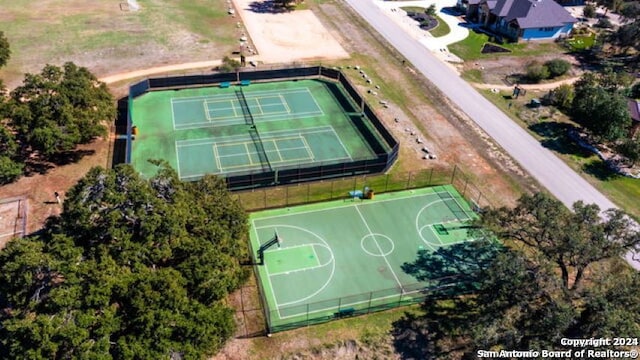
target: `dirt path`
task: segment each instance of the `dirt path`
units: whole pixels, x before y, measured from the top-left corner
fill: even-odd
[[[579,77],[575,77],[555,82],[539,84],[519,84],[520,87],[526,90],[550,90],[554,89],[559,86],[565,84],[572,84],[579,80]],[[513,86],[506,85],[502,84],[495,84],[473,83],[472,81],[471,85],[476,88],[481,89],[513,90]]]
[[[169,65],[155,67],[139,70],[114,74],[99,78],[99,80],[107,84],[110,84],[125,80],[157,74],[166,73],[175,71],[208,68],[214,68],[218,66],[222,63],[221,60],[212,60],[210,61],[194,62]],[[247,60],[256,60],[257,57],[251,57]]]

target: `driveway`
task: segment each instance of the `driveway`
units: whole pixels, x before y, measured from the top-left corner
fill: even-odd
[[[435,53],[437,57],[446,61],[457,62],[463,61],[456,56],[448,52],[448,45],[464,40],[469,34],[469,30],[461,25],[461,19],[442,11],[445,8],[450,8],[456,5],[456,0],[429,0],[403,1],[399,2],[375,0],[374,2],[388,17],[405,30],[406,34],[417,40],[428,49]],[[426,8],[435,3],[439,17],[450,27],[450,33],[441,37],[434,37],[427,31],[420,29],[418,22],[408,17],[405,11],[400,9],[401,7],[416,6]]]
[[[470,85],[463,80],[447,65],[440,61],[422,45],[420,41],[406,32],[396,21],[389,21],[388,12],[378,6],[378,1],[368,0],[344,0],[354,9],[408,60],[421,73],[433,83],[458,107],[463,111],[490,136],[544,187],[569,208],[574,202],[581,200],[587,203],[596,203],[602,210],[616,207],[612,202],[525,131],[480,94]],[[626,257],[629,263],[640,271],[640,255],[629,252]]]

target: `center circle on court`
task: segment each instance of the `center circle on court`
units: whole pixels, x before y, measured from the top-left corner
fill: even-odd
[[[390,254],[394,251],[395,245],[391,238],[383,234],[376,233],[372,233],[363,237],[361,240],[361,247],[366,254],[373,256],[382,257],[386,256]]]

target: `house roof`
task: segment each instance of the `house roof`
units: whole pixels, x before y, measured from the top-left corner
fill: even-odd
[[[632,119],[636,121],[640,122],[640,100],[628,99],[628,102],[627,102],[630,114]]]
[[[516,21],[519,27],[523,29],[531,28],[552,27],[564,26],[568,23],[574,23],[578,21],[565,9],[553,0],[484,0],[493,14],[504,19],[509,22]],[[495,5],[490,3],[495,1]]]

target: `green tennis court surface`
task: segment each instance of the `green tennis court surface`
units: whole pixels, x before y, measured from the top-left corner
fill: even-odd
[[[402,271],[403,263],[415,261],[420,250],[434,251],[440,247],[473,240],[468,224],[475,216],[470,207],[451,185],[374,196],[372,200],[346,200],[259,212],[251,215],[251,245],[258,260],[257,249],[274,238],[276,233],[282,242],[280,246],[275,245],[264,250],[264,265],[256,265],[267,308],[267,317],[271,331],[286,329],[381,307],[392,307],[411,302],[413,296],[417,297],[426,284],[416,283],[416,279]]]
[[[342,106],[344,99],[337,99],[335,88],[338,85],[319,80],[300,80],[253,84],[249,86],[213,87],[149,92],[133,100],[132,109],[132,120],[138,131],[132,146],[132,165],[145,176],[152,176],[157,169],[154,165],[148,163],[147,159],[164,159],[177,170],[181,179],[188,180],[197,179],[208,173],[221,175],[240,174],[305,166],[338,164],[347,161],[376,159],[376,155],[350,118],[353,114]]]

